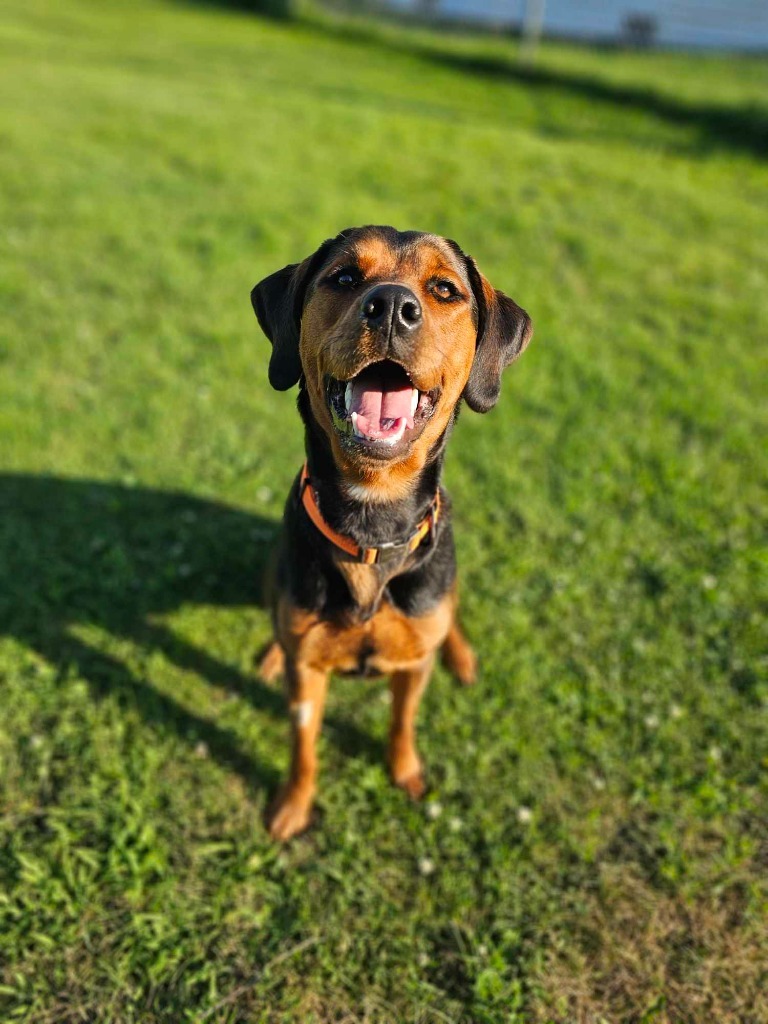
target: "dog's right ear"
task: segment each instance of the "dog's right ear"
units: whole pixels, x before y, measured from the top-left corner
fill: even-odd
[[[302,373],[299,349],[299,343],[302,313],[307,289],[316,270],[324,260],[336,239],[329,239],[314,254],[300,263],[289,265],[265,278],[254,287],[251,293],[251,301],[261,329],[273,345],[269,366],[269,381],[273,388],[281,391],[288,390],[298,382]]]

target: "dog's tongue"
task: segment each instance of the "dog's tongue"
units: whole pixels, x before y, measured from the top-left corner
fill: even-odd
[[[402,432],[404,419],[406,426],[413,428],[413,401],[414,389],[402,372],[393,373],[378,367],[370,367],[359,375],[352,383],[350,414],[355,412],[357,431],[371,438],[383,439]]]

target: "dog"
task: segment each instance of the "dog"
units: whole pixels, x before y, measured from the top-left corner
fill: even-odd
[[[436,235],[381,226],[345,229],[306,259],[269,275],[250,294],[259,324],[272,345],[268,381],[280,392],[299,385],[298,406],[306,434],[306,461],[287,498],[270,599],[275,637],[261,660],[260,673],[267,682],[285,676],[293,734],[291,771],[266,818],[272,838],[285,841],[308,827],[316,786],[316,747],[330,673],[388,676],[392,702],[387,763],[394,783],[416,800],[425,792],[423,768],[415,744],[415,718],[437,654],[463,685],[475,681],[476,659],[457,621],[456,569],[449,500],[440,483],[446,445],[462,402],[478,413],[488,412],[500,396],[502,371],[524,351],[532,336],[532,321],[520,305],[492,286],[455,242]]]

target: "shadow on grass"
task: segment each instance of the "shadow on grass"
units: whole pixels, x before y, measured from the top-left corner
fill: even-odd
[[[472,75],[515,82],[537,92],[547,92],[554,96],[575,95],[597,103],[649,114],[675,127],[693,129],[698,133],[702,150],[724,148],[743,151],[759,158],[768,156],[768,107],[756,104],[733,106],[716,103],[691,101],[640,85],[612,83],[602,77],[582,72],[521,64],[513,51],[509,57],[482,53],[458,52],[425,42],[412,32],[408,24],[401,24],[397,35],[381,33],[374,22],[369,27],[359,24],[346,24],[340,20],[312,20],[312,27],[330,37],[413,55],[437,65]]]
[[[194,3],[204,7],[220,8],[233,10],[240,13],[253,14],[277,20],[287,20],[295,17],[294,0],[184,0],[188,3]]]
[[[694,129],[699,132],[703,148],[726,148],[743,150],[756,157],[768,156],[768,111],[757,106],[733,107],[707,103],[699,104],[676,98],[646,87],[612,84],[601,78],[576,72],[566,72],[534,67],[516,66],[510,61],[471,57],[442,53],[430,55],[432,59],[478,74],[508,77],[533,88],[569,92],[590,100],[650,114],[677,127]]]
[[[278,532],[278,523],[225,505],[177,493],[84,480],[0,473],[0,633],[13,636],[62,670],[72,666],[88,683],[95,698],[111,695],[135,708],[148,723],[161,730],[172,730],[192,745],[204,740],[212,757],[253,785],[271,788],[278,782],[275,768],[252,750],[243,751],[235,734],[190,710],[137,675],[117,658],[83,641],[72,628],[88,624],[149,651],[159,651],[171,662],[247,699],[256,711],[287,722],[283,693],[245,674],[153,620],[184,605],[262,606],[261,581]],[[384,756],[374,741],[351,724],[327,716],[334,740],[352,756]]]

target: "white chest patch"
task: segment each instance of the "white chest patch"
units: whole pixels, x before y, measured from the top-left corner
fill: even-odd
[[[377,500],[375,491],[363,484],[353,483],[345,483],[344,488],[350,498],[364,502],[373,501]]]

